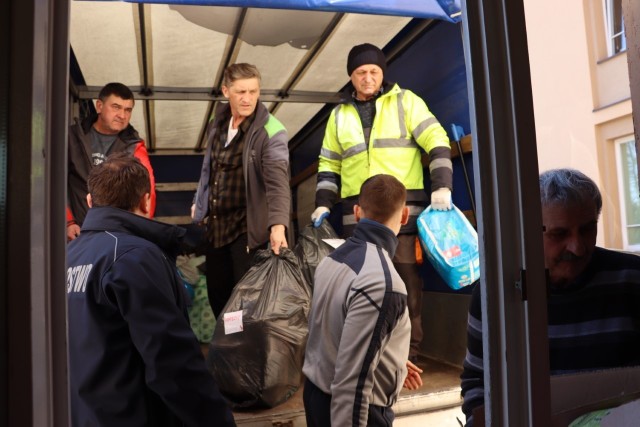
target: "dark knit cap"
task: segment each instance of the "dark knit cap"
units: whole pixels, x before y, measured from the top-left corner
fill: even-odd
[[[365,43],[353,47],[348,54],[347,67],[348,74],[350,77],[354,70],[363,65],[369,64],[373,64],[378,66],[382,69],[383,73],[386,72],[386,59],[384,53],[377,47],[369,43]]]

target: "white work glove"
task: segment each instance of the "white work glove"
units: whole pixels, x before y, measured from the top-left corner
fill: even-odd
[[[316,208],[312,214],[311,217],[312,223],[313,221],[313,226],[316,228],[320,227],[324,219],[328,217],[330,212],[329,208],[323,206],[319,206],[321,207]]]
[[[431,205],[432,209],[442,211],[450,210],[452,208],[451,203],[451,190],[445,187],[442,187],[432,192],[431,197]]]

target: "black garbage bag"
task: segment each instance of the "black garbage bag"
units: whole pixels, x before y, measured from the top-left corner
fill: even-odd
[[[219,317],[209,349],[207,364],[225,398],[233,409],[274,407],[288,399],[300,386],[302,379],[302,367],[308,331],[308,317],[310,306],[310,288],[303,276],[293,251],[288,249],[281,249],[279,257],[268,250],[258,251],[254,259],[255,263],[234,288],[232,295]],[[226,333],[233,328],[241,331],[233,333]],[[237,322],[240,312],[241,324]]]
[[[299,233],[298,242],[294,248],[295,253],[298,258],[302,271],[308,283],[313,287],[315,272],[316,268],[322,259],[334,250],[332,246],[322,240],[325,239],[340,239],[328,221],[324,219],[320,227],[316,228],[313,224],[309,224]]]

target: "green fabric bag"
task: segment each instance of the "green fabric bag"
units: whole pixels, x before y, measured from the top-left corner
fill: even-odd
[[[207,289],[206,277],[200,274],[198,281],[193,286],[195,294],[192,305],[188,311],[191,327],[200,343],[210,343],[212,339],[216,321],[209,303]]]

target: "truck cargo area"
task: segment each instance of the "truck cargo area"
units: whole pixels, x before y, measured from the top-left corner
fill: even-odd
[[[459,426],[458,419],[464,423],[464,418],[459,408],[462,401],[460,395],[460,378],[461,368],[453,365],[424,356],[420,356],[418,365],[423,371],[422,376],[423,386],[414,391],[403,390],[393,408],[396,416],[396,425],[400,427],[404,426],[419,425],[411,417],[419,415],[420,422],[425,422],[429,425],[436,425],[440,427]],[[238,426],[247,427],[306,427],[304,407],[302,398],[303,384],[291,398],[274,408],[239,411],[234,411],[234,417]],[[206,356],[209,347],[203,345],[203,352]]]

